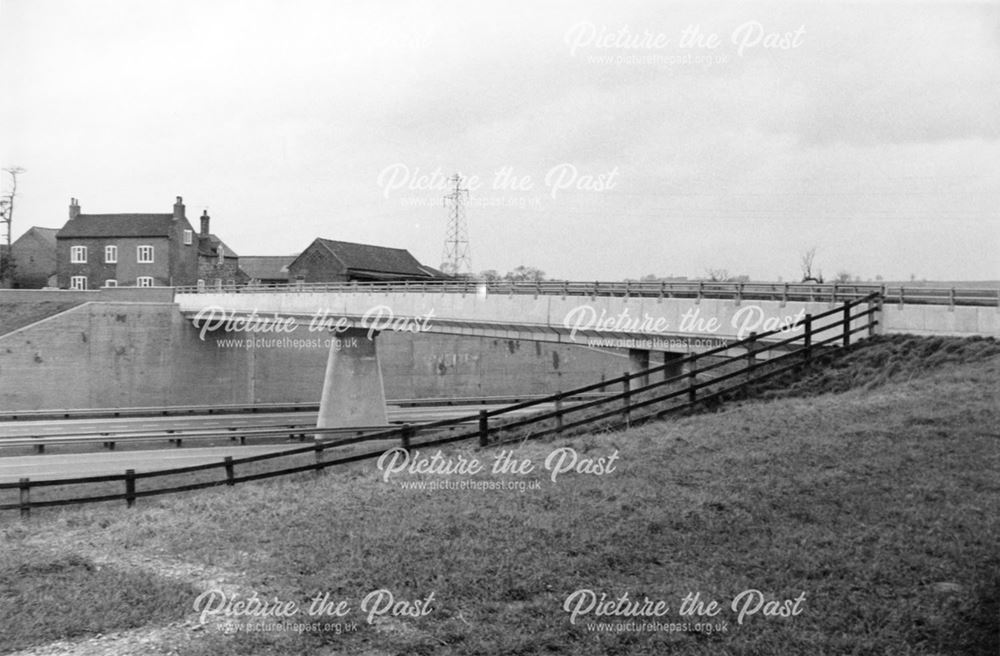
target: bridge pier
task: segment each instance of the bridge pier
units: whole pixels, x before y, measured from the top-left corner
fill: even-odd
[[[352,328],[342,332],[330,333],[331,341],[316,428],[384,425],[388,423],[382,374],[376,345],[377,334],[369,338],[367,330]]]
[[[682,353],[668,352],[664,351],[663,354],[663,364],[667,365],[662,373],[663,379],[668,379],[677,376],[679,376],[684,373],[684,365],[674,362],[681,359],[687,354]]]
[[[629,364],[629,373],[633,374],[650,368],[650,351],[646,349],[639,349],[631,348],[628,350]],[[636,379],[636,386],[644,386],[649,384],[649,376],[645,375]]]

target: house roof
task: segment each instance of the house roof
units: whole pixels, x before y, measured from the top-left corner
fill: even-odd
[[[38,237],[47,245],[55,249],[56,243],[56,236],[59,231],[59,228],[50,228],[33,226],[21,236],[22,238],[32,234]]]
[[[264,280],[288,280],[288,265],[296,259],[297,255],[288,256],[244,256],[240,258],[239,266],[251,279]]]
[[[217,257],[218,253],[218,247],[221,245],[224,249],[224,257],[231,257],[236,258],[238,256],[232,249],[213,233],[210,233],[208,236],[198,234],[198,251],[199,255],[209,257]]]
[[[438,269],[426,265],[420,264],[421,268],[425,270],[429,275],[435,278],[448,279],[453,277]]]
[[[174,214],[81,214],[67,222],[57,234],[57,238],[114,237],[166,237],[172,233]]]
[[[340,261],[346,269],[365,273],[370,275],[376,272],[424,277],[429,275],[416,259],[405,249],[387,247],[317,238],[314,243],[318,243]]]

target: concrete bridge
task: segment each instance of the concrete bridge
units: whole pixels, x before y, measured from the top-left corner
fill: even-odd
[[[746,283],[587,283],[557,282],[529,283],[450,281],[439,283],[302,284],[263,288],[176,288],[173,300],[203,334],[221,331],[265,340],[303,332],[331,337],[318,423],[319,427],[385,424],[386,420],[383,385],[376,338],[383,331],[442,333],[572,344],[589,347],[627,349],[632,372],[652,367],[651,353],[662,353],[663,363],[687,353],[704,351],[763,332],[782,330],[775,340],[800,334],[807,317],[878,292],[879,331],[894,333],[1000,336],[1000,305],[996,290],[942,290],[887,288],[877,286]],[[861,318],[852,327],[866,325]]]

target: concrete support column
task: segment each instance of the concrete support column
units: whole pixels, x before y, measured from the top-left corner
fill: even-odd
[[[667,365],[663,372],[662,376],[664,380],[669,379],[682,374],[684,369],[683,365],[674,362],[681,359],[686,355],[683,353],[663,352],[663,364]]]
[[[629,349],[629,373],[636,373],[650,368],[650,351],[645,349]],[[635,380],[634,387],[648,385],[649,381],[648,375],[632,380]]]
[[[331,340],[317,423],[317,428],[383,425],[388,424],[382,374],[376,346],[376,335],[369,339],[366,329],[349,329],[344,332],[330,333]]]

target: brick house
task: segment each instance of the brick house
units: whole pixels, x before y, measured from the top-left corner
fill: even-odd
[[[210,232],[210,218],[206,209],[200,218],[200,228],[198,236],[198,273],[197,282],[199,286],[212,286],[244,284],[250,279],[241,269],[239,259],[236,253],[230,248],[216,235]]]
[[[420,264],[407,250],[317,238],[297,257],[288,266],[289,281],[316,282],[418,280],[428,280],[438,277],[433,269]]]
[[[57,249],[56,236],[59,228],[45,228],[36,226],[29,229],[11,244],[14,266],[14,275],[13,288],[36,289],[54,285],[57,268]]]
[[[87,289],[105,286],[155,286],[194,285],[198,278],[198,257],[199,243],[186,216],[182,198],[178,195],[171,214],[82,214],[77,199],[71,199],[68,221],[56,235],[57,276],[59,288]]]

